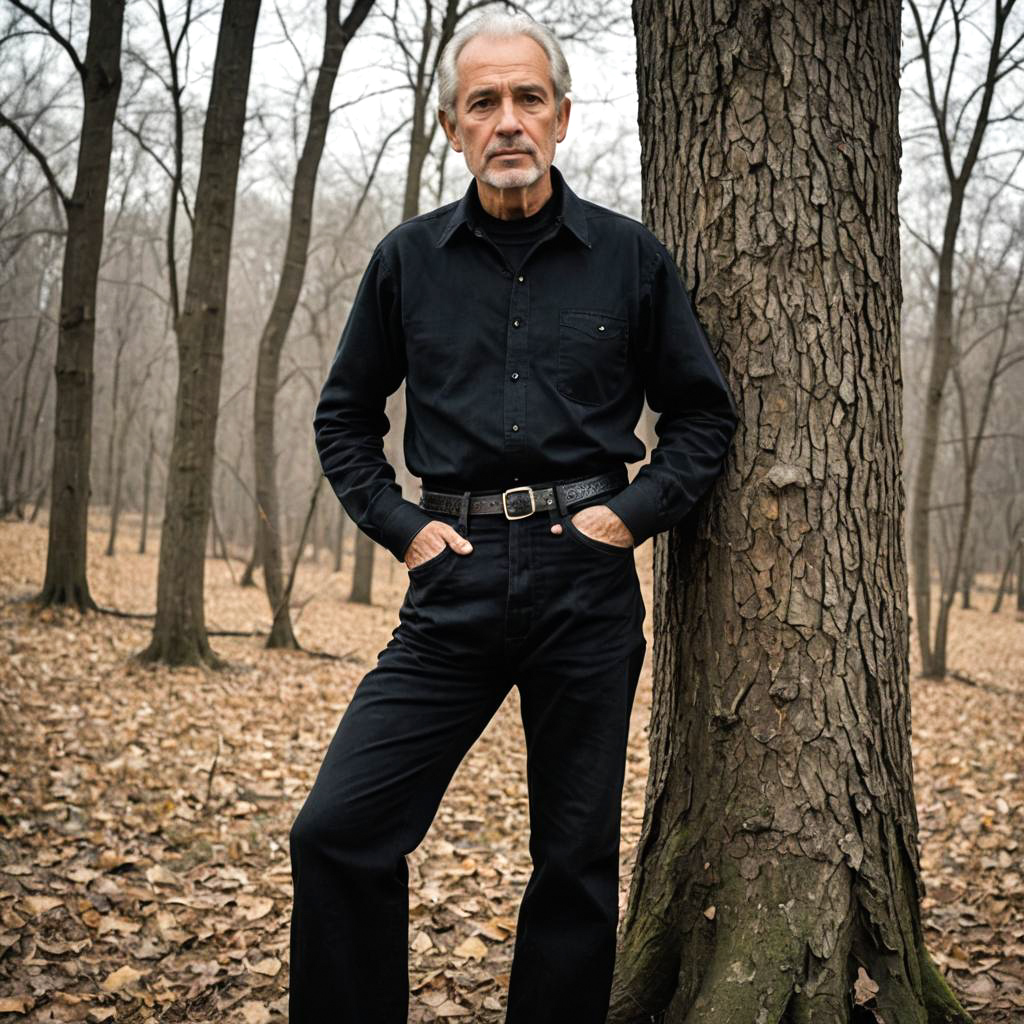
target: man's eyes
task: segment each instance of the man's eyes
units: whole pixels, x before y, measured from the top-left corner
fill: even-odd
[[[542,98],[536,94],[524,94],[522,99],[530,105],[536,105],[542,102]],[[485,99],[479,99],[470,104],[470,109],[473,110],[485,106],[493,105],[493,100],[484,98]]]

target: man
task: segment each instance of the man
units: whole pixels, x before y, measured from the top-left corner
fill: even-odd
[[[453,773],[513,686],[518,686],[526,743],[533,870],[519,910],[505,1021],[511,1024],[598,1024],[606,1019],[615,956],[621,797],[630,711],[646,647],[633,547],[681,520],[718,474],[736,423],[734,405],[667,250],[641,223],[576,197],[551,162],[570,120],[569,71],[555,37],[525,16],[487,15],[455,35],[441,60],[438,117],[454,150],[462,153],[474,178],[462,200],[405,222],[379,242],[361,282],[315,415],[316,441],[325,473],[354,522],[409,568],[409,585],[391,641],[357,687],[290,836],[295,896],[292,924],[290,1021],[295,1024],[405,1024],[408,1007],[408,855],[426,834]],[[405,459],[424,486],[418,505],[403,498],[383,453],[386,398],[406,379]],[[646,453],[634,431],[647,391],[660,442],[630,484],[624,467]]]

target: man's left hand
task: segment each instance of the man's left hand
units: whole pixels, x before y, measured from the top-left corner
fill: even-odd
[[[632,534],[615,512],[606,505],[600,504],[583,508],[569,517],[571,521],[581,532],[593,539],[617,546],[632,547],[634,542]],[[561,524],[555,523],[550,530],[556,534],[562,532]]]

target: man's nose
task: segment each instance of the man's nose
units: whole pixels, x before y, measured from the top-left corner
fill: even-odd
[[[513,135],[517,133],[521,130],[515,103],[512,97],[506,97],[502,102],[500,110],[500,118],[495,130],[504,135]]]

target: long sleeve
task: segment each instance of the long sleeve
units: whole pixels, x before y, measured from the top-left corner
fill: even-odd
[[[633,534],[635,546],[680,522],[723,469],[724,459],[738,422],[735,405],[669,252],[658,242],[658,254],[641,294],[640,323],[645,327],[636,345],[648,404],[659,416],[654,427],[658,440],[647,464],[643,465],[629,485],[606,502]]]
[[[400,562],[411,539],[432,517],[418,505],[403,498],[394,470],[385,458],[383,440],[390,426],[385,410],[387,397],[397,390],[407,371],[397,288],[391,272],[378,245],[363,276],[314,414],[315,440],[323,471],[349,516],[372,540],[388,548]]]

